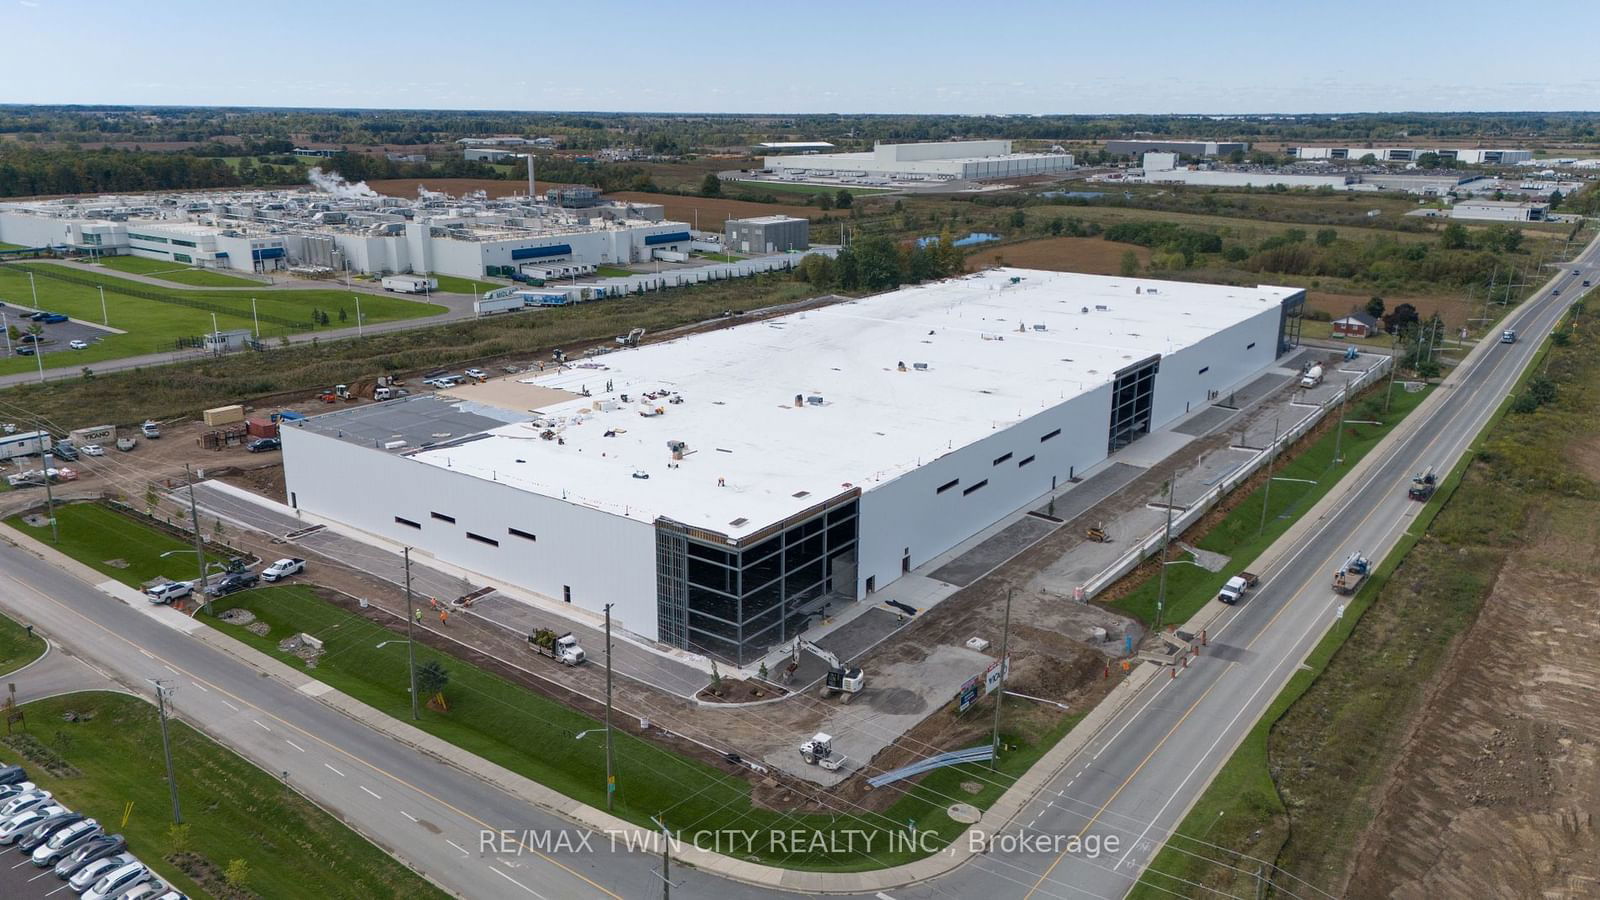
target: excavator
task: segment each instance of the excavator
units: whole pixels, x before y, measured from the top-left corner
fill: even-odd
[[[802,650],[811,652],[826,662],[830,667],[821,692],[824,698],[838,695],[842,703],[848,703],[864,689],[865,677],[863,670],[858,667],[846,667],[837,655],[808,640],[797,638],[793,653],[792,666],[798,664],[800,654]]]

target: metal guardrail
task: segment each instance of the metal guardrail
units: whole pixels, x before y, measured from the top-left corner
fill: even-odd
[[[985,761],[993,757],[994,749],[992,745],[984,746],[949,752],[926,758],[910,765],[881,774],[868,779],[869,784],[876,788],[946,766]]]

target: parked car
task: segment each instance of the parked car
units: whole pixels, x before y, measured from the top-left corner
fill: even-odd
[[[137,443],[136,439],[132,437],[119,437],[115,443],[116,449],[123,452],[131,452],[135,447]]]
[[[51,801],[52,795],[49,791],[35,788],[29,791],[18,794],[7,799],[4,804],[0,804],[0,821],[4,821],[29,809]]]
[[[98,457],[104,455],[104,450],[102,446],[97,444],[88,444],[80,449],[81,455]]]
[[[0,767],[0,785],[4,785],[15,784],[27,780],[27,773],[21,766],[13,765]]]
[[[79,845],[56,863],[53,871],[58,878],[67,879],[86,866],[96,861],[110,857],[123,852],[126,847],[126,842],[122,835],[108,835],[97,833]]]
[[[44,316],[40,321],[46,324],[57,324],[69,322],[69,318],[66,314],[51,313]]]
[[[35,321],[43,321],[43,319],[52,314],[44,311],[37,311],[27,315],[26,318]]]
[[[246,449],[250,452],[255,453],[281,450],[281,443],[278,438],[264,437],[252,440],[246,445]]]
[[[138,861],[131,853],[122,852],[112,856],[102,857],[87,863],[69,878],[68,885],[74,891],[81,894],[107,874]]]
[[[6,801],[20,794],[37,790],[37,786],[32,781],[22,781],[9,784],[0,785],[0,806]]]
[[[152,603],[163,604],[192,595],[193,584],[186,581],[161,583],[145,590],[145,594]]]
[[[70,811],[50,816],[35,825],[19,838],[16,843],[19,851],[30,856],[34,850],[44,845],[56,832],[86,819],[83,814]]]
[[[99,834],[78,847],[57,863],[53,871],[61,879],[69,879],[83,868],[97,861],[116,856],[126,850],[126,840],[121,834],[109,835]]]
[[[81,894],[83,900],[112,900],[129,889],[151,878],[153,873],[143,864],[136,861],[127,864],[106,874]]]
[[[212,588],[211,592],[214,597],[220,597],[256,586],[260,579],[255,573],[244,572],[229,575]]]
[[[19,336],[18,340],[22,343],[36,343],[42,341],[42,336],[30,333],[26,333]]]
[[[156,900],[172,890],[167,884],[152,876],[151,880],[139,884],[117,896],[115,900]]]
[[[52,802],[30,808],[0,822],[0,845],[10,846],[21,838],[32,828],[46,819],[59,813],[67,812],[66,808]]]
[[[488,373],[480,368],[474,367],[465,370],[465,375],[470,378],[482,380],[488,378]]]
[[[75,339],[68,342],[68,346],[74,350],[84,350],[88,348],[88,344],[84,341]]]
[[[28,356],[37,354],[34,347],[28,345],[14,346],[14,352],[18,355]]]
[[[270,565],[261,572],[261,579],[268,582],[274,582],[292,575],[304,573],[305,567],[305,560],[298,558],[284,558],[276,561]]]
[[[76,448],[72,445],[68,443],[57,443],[50,451],[55,458],[65,461],[73,461],[77,460],[79,454]]]
[[[31,860],[36,867],[44,868],[52,867],[79,847],[100,835],[103,831],[95,819],[81,819],[58,829],[44,842],[32,851]]]
[[[141,432],[146,438],[153,439],[159,439],[161,435],[158,423],[147,419],[141,426]]]

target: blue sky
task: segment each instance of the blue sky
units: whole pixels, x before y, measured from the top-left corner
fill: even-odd
[[[1002,113],[1194,113],[1594,109],[1600,106],[1600,57],[1593,44],[1600,8],[1595,0],[1549,0],[1525,6],[1483,0],[1319,3],[1140,0],[1129,2],[840,2],[824,0],[703,4],[596,0],[322,2],[157,0],[65,3],[58,0],[0,0],[0,102],[634,111]]]

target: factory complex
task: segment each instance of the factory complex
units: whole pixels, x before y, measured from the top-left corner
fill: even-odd
[[[795,637],[827,608],[860,601],[1106,460],[1108,456],[1252,379],[1298,342],[1301,288],[1225,286],[1003,268],[616,352],[436,393],[341,410],[293,423],[282,431],[287,498],[303,517],[376,535],[472,573],[593,612],[611,604],[614,621],[636,636],[742,664]]]
[[[980,180],[1064,173],[1074,168],[1074,159],[1069,153],[1013,153],[1010,140],[977,140],[902,144],[878,143],[871,152],[847,153],[810,153],[764,157],[764,171],[788,180],[835,179],[870,184],[935,181]]]
[[[1207,157],[1226,156],[1236,153],[1248,152],[1250,144],[1246,142],[1229,142],[1144,139],[1135,138],[1106,140],[1104,147],[1106,153],[1116,156],[1140,156],[1147,153],[1168,153],[1190,157]]]
[[[1534,155],[1532,150],[1514,149],[1395,147],[1394,147],[1289,147],[1285,149],[1286,155],[1302,160],[1358,161],[1368,156],[1381,163],[1416,163],[1423,155],[1434,154],[1441,160],[1473,165],[1501,165],[1522,164],[1532,160]]]
[[[459,198],[424,190],[415,198],[390,197],[322,175],[315,189],[199,192],[89,197],[0,203],[0,242],[92,255],[130,255],[207,268],[253,272],[294,271],[305,276],[347,271],[372,274],[437,273],[469,278],[514,274],[522,266],[626,264],[651,260],[661,254],[686,254],[692,241],[688,224],[663,220],[663,206],[645,203],[613,203],[601,200],[596,192],[570,189],[492,200],[479,191]]]

